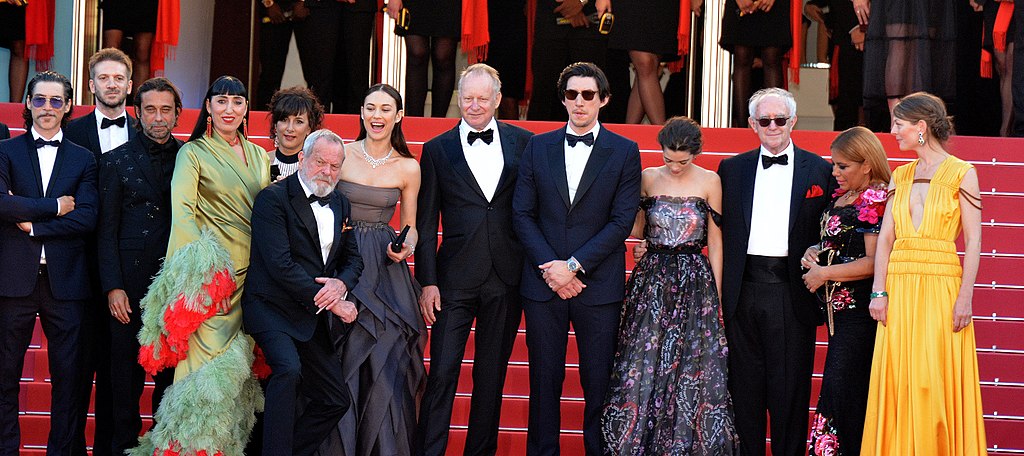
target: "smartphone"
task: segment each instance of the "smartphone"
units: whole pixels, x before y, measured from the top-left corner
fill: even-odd
[[[606,12],[601,16],[598,29],[600,33],[605,35],[609,34],[611,30],[614,23],[614,16],[611,12]]]
[[[410,25],[410,14],[408,9],[403,7],[401,10],[398,18],[396,18],[396,24],[403,29],[407,31]]]

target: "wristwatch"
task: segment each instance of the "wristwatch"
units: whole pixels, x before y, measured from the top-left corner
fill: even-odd
[[[275,1],[273,0],[262,0],[262,4],[265,8],[269,8],[273,6],[275,3]]]
[[[570,257],[567,261],[567,266],[568,270],[572,273],[576,273],[582,269],[580,263],[574,257]]]

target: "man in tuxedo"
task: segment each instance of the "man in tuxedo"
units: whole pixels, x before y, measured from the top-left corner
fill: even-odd
[[[789,136],[796,121],[796,103],[791,93],[779,88],[759,90],[750,98],[748,123],[761,140],[760,148],[721,161],[718,171],[722,181],[724,261],[722,291],[723,315],[729,347],[729,390],[732,395],[737,429],[745,455],[765,455],[766,412],[770,415],[772,455],[806,455],[807,422],[816,326],[821,323],[816,298],[803,285],[799,260],[807,247],[819,242],[819,220],[835,187],[830,165],[819,156],[794,146]]]
[[[341,138],[329,130],[318,130],[307,137],[300,155],[300,168],[297,173],[262,190],[257,196],[253,206],[251,260],[242,301],[245,327],[263,351],[272,372],[267,382],[264,418],[263,456],[312,455],[349,407],[351,400],[343,381],[342,366],[329,333],[330,324],[352,323],[358,314],[355,305],[346,299],[348,291],[355,287],[363,266],[354,235],[347,223],[350,215],[350,202],[335,188],[344,157],[344,146]],[[300,391],[310,401],[296,418],[296,398]]]
[[[458,126],[425,143],[420,161],[422,181],[417,204],[417,231],[422,234],[417,247],[416,278],[423,288],[419,301],[425,320],[432,325],[430,342],[431,366],[421,406],[417,439],[420,455],[445,455],[452,410],[464,353],[471,326],[476,321],[472,395],[469,426],[464,453],[476,455],[495,454],[503,388],[507,367],[521,318],[522,309],[518,289],[522,272],[522,249],[512,230],[512,201],[519,160],[532,132],[495,120],[495,113],[501,101],[501,84],[496,70],[485,64],[474,64],[462,72],[457,86],[462,119]],[[439,249],[437,235],[440,217],[444,219],[443,238]]]
[[[96,107],[93,112],[69,122],[66,131],[66,139],[90,150],[98,164],[102,155],[133,139],[137,134],[136,121],[127,114],[125,107],[127,98],[132,89],[132,61],[126,54],[116,48],[104,48],[92,55],[89,60],[90,77],[88,86],[94,97]],[[84,449],[88,406],[95,376],[94,429],[94,456],[109,456],[107,450],[111,447],[113,403],[108,352],[111,347],[106,297],[101,293],[99,269],[101,265],[97,262],[96,241],[94,237],[87,242],[90,279],[96,298],[87,306],[83,321],[81,354],[83,358],[78,397],[82,403],[77,425],[79,442]]]
[[[84,246],[95,227],[97,216],[96,164],[89,151],[65,139],[62,129],[69,118],[73,93],[71,83],[65,76],[46,70],[29,81],[25,103],[26,134],[0,142],[0,278],[0,384],[0,455],[11,456],[18,454],[20,438],[18,419],[19,382],[24,364],[24,360],[38,313],[47,342],[51,390],[50,431],[46,450],[48,455],[67,455],[85,450],[76,439],[77,385],[79,370],[80,329],[87,301],[92,295]]]
[[[583,427],[587,455],[602,454],[600,415],[611,373],[625,283],[624,241],[630,233],[639,204],[641,167],[637,143],[605,129],[597,120],[601,108],[609,102],[610,92],[605,74],[593,63],[574,63],[563,70],[557,82],[570,120],[565,127],[532,137],[523,153],[513,202],[514,228],[526,252],[521,287],[525,314],[530,367],[530,402],[527,455],[546,455],[559,453],[560,398],[565,372],[565,356],[570,322],[575,330],[585,404]]]
[[[153,78],[141,84],[133,100],[143,134],[136,134],[133,139],[101,157],[99,162],[100,218],[97,229],[98,254],[101,289],[106,296],[110,316],[107,320],[111,339],[109,357],[111,389],[118,392],[112,396],[111,448],[100,449],[94,444],[94,452],[120,455],[137,444],[142,425],[139,403],[144,388],[145,372],[138,363],[139,343],[136,336],[141,328],[140,302],[160,268],[166,251],[171,227],[170,186],[177,152],[183,143],[171,135],[182,108],[179,92],[171,82],[163,78]],[[163,391],[173,380],[173,369],[166,369],[155,376],[156,387],[152,396],[152,411],[157,410]]]

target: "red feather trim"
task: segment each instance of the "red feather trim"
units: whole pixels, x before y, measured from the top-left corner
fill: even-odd
[[[204,285],[204,289],[210,298],[212,306],[225,311],[230,310],[230,299],[237,287],[232,273],[226,270],[221,270],[215,274],[210,283]]]
[[[254,345],[254,361],[252,366],[252,370],[254,374],[258,379],[263,380],[267,379],[272,374],[272,370],[268,363],[267,363],[265,355],[262,350],[258,345]]]
[[[172,351],[165,337],[161,334],[158,342],[160,345],[159,353],[164,355],[158,358],[154,356],[155,346],[148,344],[140,347],[138,361],[147,373],[154,375],[161,370],[168,368],[174,368],[180,360],[178,357],[172,355]]]
[[[177,356],[179,361],[186,357],[188,348],[188,339],[203,322],[216,314],[218,307],[213,305],[209,306],[205,312],[191,311],[186,304],[185,295],[179,295],[177,300],[166,309],[164,316],[165,329],[167,333],[167,340],[173,353]]]

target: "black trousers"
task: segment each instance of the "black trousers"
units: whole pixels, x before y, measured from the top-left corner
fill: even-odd
[[[472,396],[470,408],[469,427],[463,455],[494,455],[497,450],[497,440],[503,388],[506,376],[508,361],[513,348],[522,313],[521,299],[518,293],[518,286],[507,286],[493,271],[487,280],[476,289],[464,290],[441,290],[442,306],[432,327],[430,342],[430,369],[425,392],[421,402],[417,436],[418,454],[440,456],[445,454],[452,411],[466,345],[472,324],[476,321]]]
[[[76,415],[79,402],[76,396],[79,371],[79,338],[85,301],[56,300],[51,293],[49,278],[42,267],[34,290],[29,296],[16,298],[0,297],[0,395],[0,456],[15,456],[19,454],[20,434],[18,418],[20,379],[24,365],[24,360],[31,338],[37,313],[40,318],[43,331],[47,340],[48,361],[51,381],[51,405],[50,426],[46,454],[66,456],[85,451],[84,447],[76,448]]]
[[[541,303],[523,298],[530,369],[529,420],[527,442],[527,456],[559,455],[560,401],[565,374],[566,351],[570,322],[575,332],[580,361],[579,370],[585,403],[583,426],[584,443],[587,455],[601,455],[603,448],[600,419],[610,381],[617,339],[622,301],[590,306],[581,304],[572,299],[567,301],[556,298]]]
[[[840,44],[836,47],[834,52],[838,52],[838,93],[833,101],[834,113],[834,131],[841,131],[859,125],[859,112],[863,102],[863,90],[864,52],[856,49],[847,39]]]
[[[607,56],[607,36],[599,33],[596,26],[576,28],[569,25],[557,25],[554,13],[538,10],[534,38],[532,67],[533,73],[533,91],[527,116],[528,120],[544,120],[559,121],[566,120],[568,116],[562,101],[562,95],[557,93],[557,84],[559,76],[565,67],[576,62],[592,62],[604,70]],[[628,93],[623,95],[628,99]]]
[[[738,306],[731,318],[725,321],[729,350],[729,390],[733,399],[736,425],[744,455],[765,455],[765,433],[770,415],[772,454],[776,456],[807,455],[806,441],[808,426],[808,410],[814,354],[815,328],[799,322],[794,313],[786,271],[786,258],[772,258],[748,256],[747,270],[741,287]]]
[[[109,448],[111,448],[113,412],[112,405],[112,391],[110,373],[110,358],[106,355],[112,349],[108,324],[109,312],[105,298],[97,296],[87,302],[82,317],[79,341],[80,368],[76,393],[79,404],[76,420],[76,456],[86,456],[86,427],[90,402],[93,402],[94,419],[93,440],[94,456],[110,456]]]
[[[142,295],[129,296],[129,304],[132,310],[129,323],[124,324],[112,317],[108,317],[108,324],[110,332],[109,371],[111,390],[115,392],[111,398],[110,447],[106,450],[101,450],[98,443],[94,444],[94,456],[101,454],[123,455],[125,451],[138,445],[138,437],[142,428],[142,421],[140,413],[140,400],[144,390],[146,373],[138,362],[139,346],[137,335],[141,328],[141,311],[139,304]],[[155,386],[151,401],[153,413],[157,410],[164,391],[173,381],[174,369],[165,369],[154,376]]]
[[[343,379],[341,362],[331,341],[327,325],[327,318],[337,318],[332,314],[326,313],[319,316],[316,329],[310,341],[298,341],[280,330],[251,334],[264,353],[272,373],[268,379],[265,392],[266,402],[263,420],[263,456],[312,455],[335,427],[352,402]],[[300,416],[296,416],[297,398],[300,391],[309,401]]]
[[[331,1],[309,4],[310,14],[306,19],[299,21],[290,21],[279,24],[266,23],[260,25],[260,74],[255,107],[261,110],[266,109],[274,92],[280,87],[284,71],[292,33],[294,33],[304,78],[308,86],[317,96],[320,101],[327,105],[333,100],[335,60],[341,9],[340,3]]]

